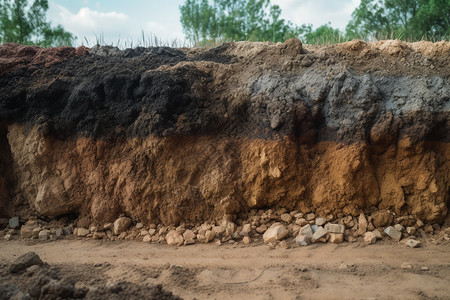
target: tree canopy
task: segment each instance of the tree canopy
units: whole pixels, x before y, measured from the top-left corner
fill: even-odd
[[[418,40],[423,38],[442,39],[448,38],[450,34],[450,0],[361,0],[360,6],[356,8],[352,15],[352,19],[349,23],[346,29],[348,36],[365,36],[370,35],[376,37],[379,35],[382,37],[392,35],[398,38],[410,40]]]
[[[33,2],[26,0],[0,0],[0,42],[3,43],[13,42],[23,44],[32,44],[45,47],[56,46],[71,46],[75,36],[68,32],[60,25],[52,27],[51,23],[46,21],[46,13],[49,7],[48,0],[34,0]]]
[[[185,4],[180,6],[181,16],[181,21],[184,31],[188,38],[196,42],[221,39],[227,41],[231,40],[236,41],[246,40],[257,41],[271,41],[275,42],[282,41],[299,34],[299,28],[281,18],[281,10],[279,6],[270,4],[270,0],[215,0],[211,1],[205,0],[186,0]]]
[[[448,39],[450,35],[450,0],[363,0],[353,13],[351,21],[347,25],[345,33],[333,28],[330,23],[322,25],[314,30],[311,24],[295,25],[281,18],[281,10],[279,6],[270,4],[270,0],[186,0],[184,5],[180,6],[182,27],[187,37],[194,42],[217,41],[217,40],[232,41],[248,40],[253,41],[283,41],[294,36],[301,38],[306,43],[332,43],[356,38],[363,39],[378,38],[376,39],[397,38],[408,40],[432,39],[433,40]]]

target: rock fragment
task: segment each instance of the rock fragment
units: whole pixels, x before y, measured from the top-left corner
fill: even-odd
[[[280,217],[283,222],[287,223],[291,223],[293,219],[291,215],[287,213],[285,213],[280,216]]]
[[[276,242],[281,240],[286,237],[289,233],[289,232],[286,227],[282,224],[277,222],[278,223],[275,223],[264,233],[263,238],[264,242],[267,243]]]
[[[312,237],[303,235],[299,235],[295,238],[295,242],[300,246],[307,246],[311,244],[311,238]]]
[[[195,237],[196,237],[195,233],[191,230],[187,230],[183,233],[184,243],[186,245],[194,244],[195,242]]]
[[[29,252],[24,254],[17,258],[14,262],[10,264],[9,269],[10,273],[17,273],[31,266],[35,265],[42,266],[44,263],[40,258],[35,252]]]
[[[400,241],[401,237],[402,237],[402,233],[398,231],[398,230],[391,226],[388,226],[384,231],[385,233],[393,239],[399,241]]]
[[[325,237],[328,233],[328,231],[321,226],[320,225],[314,233],[312,237],[313,240],[317,241]]]
[[[85,237],[90,233],[88,229],[84,228],[77,228],[77,236],[80,237]]]
[[[324,218],[316,218],[315,223],[316,225],[321,226],[322,226],[327,223],[327,220]]]
[[[121,233],[126,231],[131,225],[131,219],[127,217],[120,217],[114,222],[113,229],[113,233],[116,235],[120,235]]]
[[[339,233],[343,234],[345,231],[345,226],[340,224],[337,224],[327,223],[324,228],[329,232],[332,233]]]
[[[312,229],[310,225],[308,224],[304,226],[300,229],[299,234],[302,235],[307,236],[311,238],[312,238],[313,234],[314,234]]]
[[[183,236],[178,232],[176,230],[172,230],[166,235],[165,239],[168,245],[172,245],[181,246],[184,242]]]
[[[329,241],[332,243],[339,244],[343,243],[344,239],[344,234],[340,233],[330,233],[330,237]]]
[[[243,240],[242,240],[245,245],[247,245],[251,243],[251,238],[247,236],[244,236]]]
[[[373,244],[375,243],[377,239],[376,235],[372,232],[369,231],[364,234],[364,238],[363,238],[365,243],[368,244]]]
[[[421,244],[421,242],[417,240],[413,239],[408,239],[406,242],[406,244],[408,247],[415,248],[419,247]]]
[[[48,239],[49,237],[50,231],[48,230],[41,230],[39,233],[38,237],[40,238],[38,239],[43,241]]]
[[[362,212],[359,216],[358,221],[358,229],[357,234],[360,235],[364,235],[364,234],[367,230],[368,226],[368,222],[364,214]]]
[[[17,228],[19,225],[19,218],[17,217],[13,217],[9,219],[9,227],[13,229]]]

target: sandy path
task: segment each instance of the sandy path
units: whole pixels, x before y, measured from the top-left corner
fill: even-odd
[[[450,249],[448,245],[430,245],[416,249],[411,249],[401,244],[393,244],[385,243],[367,246],[359,244],[346,244],[340,245],[324,244],[301,248],[269,250],[267,246],[259,244],[247,246],[217,245],[197,245],[177,248],[164,245],[155,245],[136,242],[108,242],[68,240],[53,242],[32,244],[20,241],[0,242],[0,263],[5,264],[20,255],[29,251],[35,251],[43,260],[52,265],[58,265],[66,276],[71,276],[77,280],[79,285],[124,280],[136,283],[160,283],[168,290],[186,299],[344,299],[425,299],[429,298],[450,299]],[[404,263],[408,263],[413,267],[407,270],[400,266]],[[420,270],[427,266],[428,271]]]

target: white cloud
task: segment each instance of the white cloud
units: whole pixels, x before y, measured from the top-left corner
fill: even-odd
[[[298,0],[272,0],[272,4],[278,4],[282,10],[282,17],[293,22],[293,23],[298,25],[305,24],[313,24],[313,27],[316,28],[331,21],[332,26],[344,30],[348,22],[351,18],[351,14],[359,4],[361,0],[338,0],[340,1],[332,0],[307,0],[299,2]]]

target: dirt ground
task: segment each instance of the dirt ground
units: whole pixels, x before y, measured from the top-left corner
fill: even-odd
[[[184,299],[370,299],[450,299],[450,249],[448,244],[436,244],[430,241],[420,248],[412,249],[400,243],[383,242],[369,246],[359,243],[335,245],[331,244],[316,244],[308,247],[284,249],[269,249],[265,244],[255,243],[247,246],[239,245],[199,245],[176,247],[135,242],[109,242],[70,240],[48,242],[0,241],[0,278],[3,282],[14,281],[14,275],[7,275],[5,271],[7,265],[20,255],[30,251],[36,252],[44,262],[58,269],[61,275],[74,281],[76,287],[88,287],[98,285],[110,285],[116,282],[129,282],[143,286],[161,284],[164,289]]]

